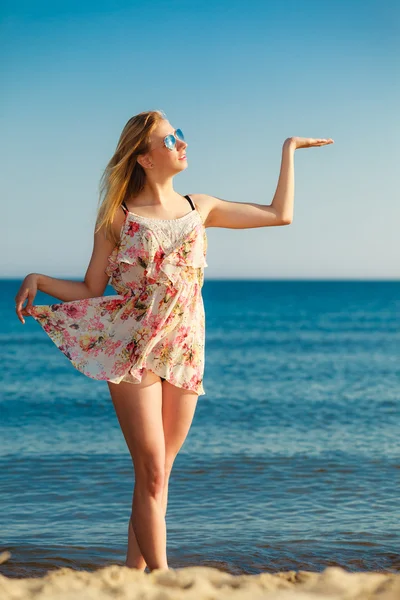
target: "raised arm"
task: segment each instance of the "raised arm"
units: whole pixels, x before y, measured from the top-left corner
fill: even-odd
[[[292,137],[285,140],[282,149],[282,156],[280,172],[277,187],[271,204],[265,205],[248,202],[234,202],[203,194],[190,194],[201,210],[205,227],[238,228],[236,229],[287,225],[291,223],[293,218],[294,190],[294,153],[296,149],[333,143],[332,139],[320,139]]]

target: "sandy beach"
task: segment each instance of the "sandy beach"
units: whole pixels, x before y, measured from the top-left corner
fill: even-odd
[[[145,600],[226,600],[230,599],[251,600],[390,600],[400,600],[400,574],[392,574],[372,572],[352,573],[338,567],[329,567],[320,573],[305,571],[293,571],[234,576],[214,568],[197,566],[179,569],[159,570],[147,573],[115,565],[111,565],[93,572],[77,571],[68,568],[64,568],[48,572],[44,577],[18,579],[8,578],[0,575],[0,599],[5,600],[133,600],[138,599]],[[1,563],[9,558],[9,553],[4,553],[0,558]]]

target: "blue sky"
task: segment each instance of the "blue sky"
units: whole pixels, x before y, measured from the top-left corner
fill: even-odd
[[[91,255],[99,180],[128,118],[144,110],[163,109],[173,126],[182,128],[188,142],[188,169],[173,180],[178,193],[208,193],[228,200],[271,203],[279,175],[282,142],[291,135],[334,138],[333,146],[296,150],[294,222],[289,226],[238,230],[209,228],[206,278],[343,279],[400,279],[400,198],[398,177],[400,126],[398,111],[400,97],[399,56],[400,10],[397,2],[357,1],[255,1],[217,0],[212,2],[82,2],[34,2],[2,5],[0,32],[2,90],[0,156],[2,163],[0,241],[2,277],[23,277],[31,271],[63,278],[83,277]]]

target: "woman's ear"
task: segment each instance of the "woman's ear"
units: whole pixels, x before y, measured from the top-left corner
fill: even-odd
[[[151,158],[147,155],[149,154],[143,154],[145,155],[140,155],[137,157],[137,161],[144,169],[147,168],[152,168],[153,166]]]

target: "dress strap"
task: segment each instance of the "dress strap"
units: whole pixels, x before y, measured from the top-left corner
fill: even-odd
[[[121,205],[122,210],[124,211],[125,215],[128,214],[129,211],[126,205],[125,201],[123,201]]]
[[[185,197],[189,202],[192,208],[192,210],[195,210],[195,207],[192,200],[191,199],[189,195],[185,195]]]

